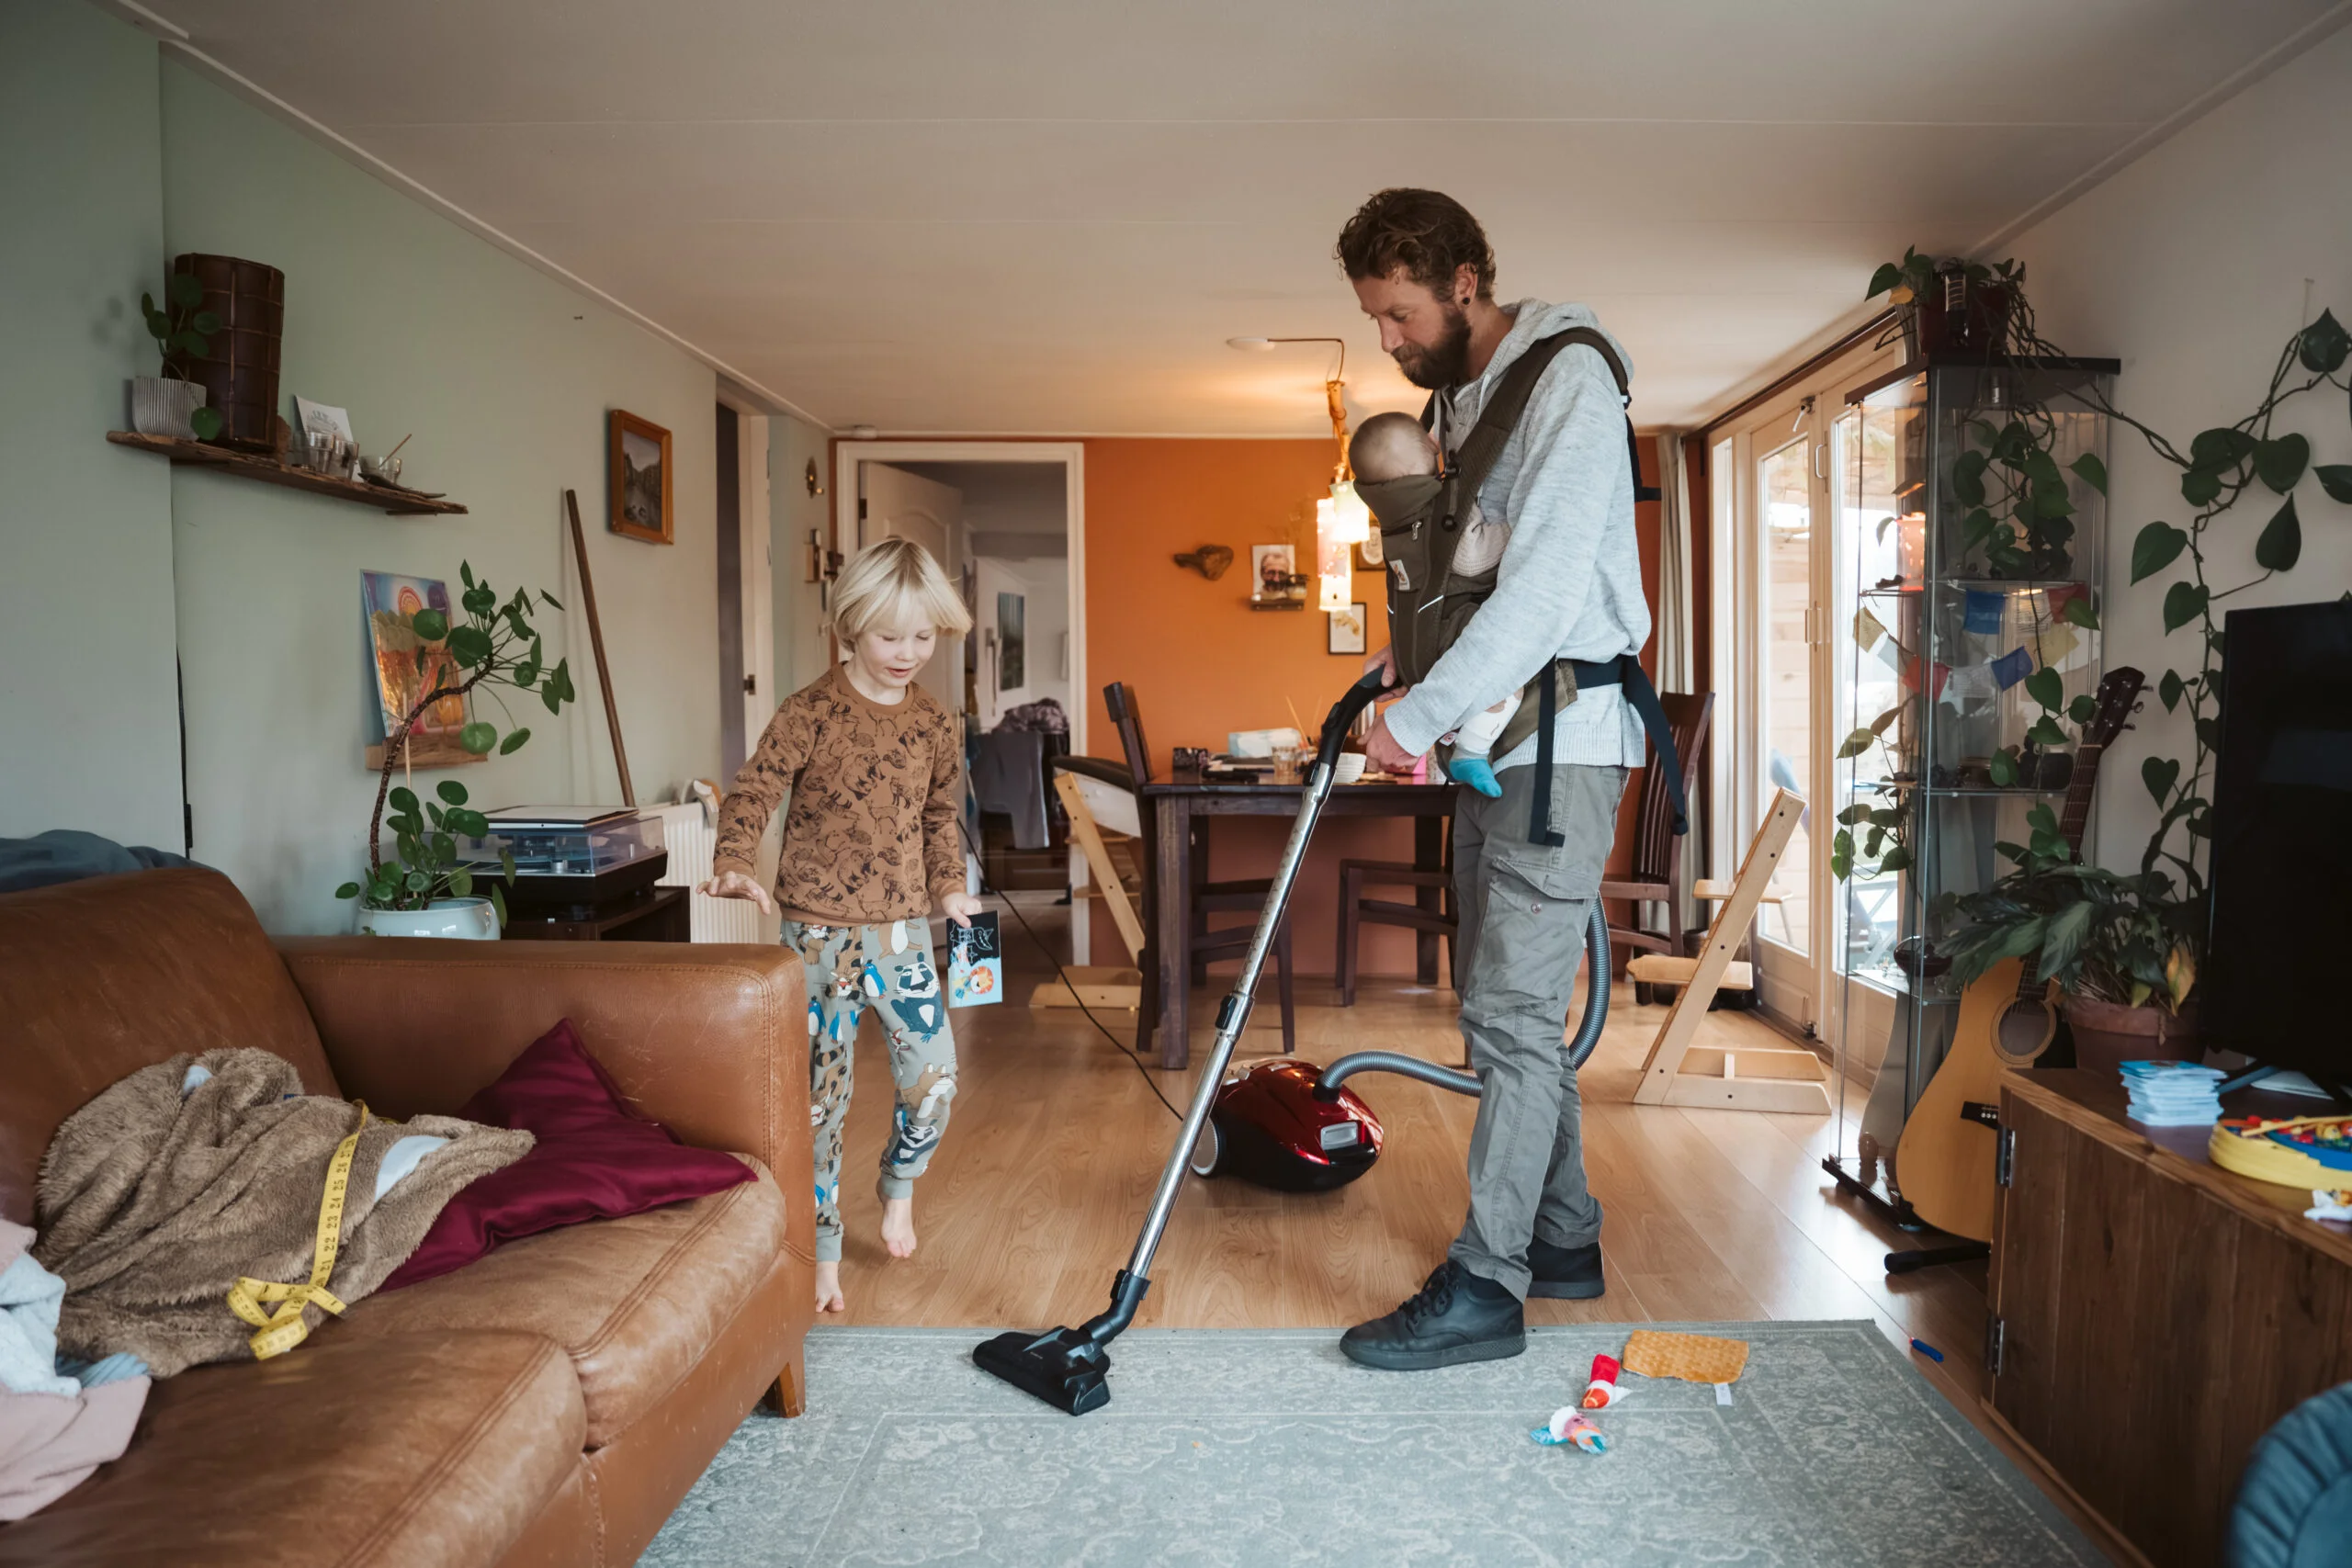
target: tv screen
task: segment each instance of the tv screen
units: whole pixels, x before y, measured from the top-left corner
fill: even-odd
[[[2333,603],[2232,611],[2224,626],[2221,734],[2213,797],[2209,945],[2199,1010],[2199,1033],[2210,1049],[2229,1049],[2339,1084],[2352,1078],[2352,603]]]

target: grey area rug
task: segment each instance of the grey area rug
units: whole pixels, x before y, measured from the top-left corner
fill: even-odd
[[[988,1564],[1254,1568],[1265,1564],[1371,1565],[1883,1564],[2005,1568],[2103,1563],[2104,1557],[1867,1322],[1686,1325],[1749,1341],[1752,1354],[1726,1408],[1709,1387],[1625,1374],[1634,1396],[1598,1418],[1611,1446],[1604,1456],[1534,1444],[1528,1430],[1581,1395],[1594,1353],[1622,1348],[1626,1325],[1539,1327],[1521,1358],[1430,1373],[1375,1372],[1344,1360],[1332,1330],[1131,1331],[1115,1345],[1109,1407],[1074,1420],[979,1372],[968,1356],[983,1330],[819,1329],[808,1337],[810,1413],[791,1421],[756,1413],[733,1437],[642,1559],[655,1568],[832,1568],[836,1565]]]

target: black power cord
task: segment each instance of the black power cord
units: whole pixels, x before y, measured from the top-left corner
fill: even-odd
[[[1184,1115],[1165,1096],[1141,1058],[1098,1019],[1080,998],[1078,988],[1051,948],[1036,934],[1010,896],[989,885],[977,846],[972,845],[970,830],[958,817],[959,832],[971,852],[972,864],[978,869],[981,892],[1001,901],[1012,916],[1031,942],[1051,965],[1075,1004],[1098,1032],[1135,1065],[1140,1076],[1159,1103],[1181,1122]]]

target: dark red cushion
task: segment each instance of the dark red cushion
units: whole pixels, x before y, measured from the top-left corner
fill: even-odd
[[[458,1114],[469,1121],[534,1133],[537,1142],[520,1161],[469,1183],[445,1207],[417,1249],[379,1288],[389,1291],[455,1270],[511,1240],[592,1219],[623,1216],[717,1192],[754,1179],[752,1168],[728,1153],[685,1146],[663,1125],[632,1111],[566,1019],[525,1050],[498,1079],[469,1100]]]

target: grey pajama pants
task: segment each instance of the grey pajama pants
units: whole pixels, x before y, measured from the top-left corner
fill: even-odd
[[[1526,1255],[1532,1235],[1557,1247],[1581,1247],[1599,1239],[1603,1213],[1587,1185],[1580,1135],[1580,1097],[1565,1043],[1566,1021],[1594,898],[1614,839],[1626,768],[1560,763],[1552,770],[1551,823],[1566,840],[1556,848],[1529,842],[1535,766],[1517,766],[1499,773],[1500,797],[1459,792],[1453,828],[1454,880],[1460,920],[1453,953],[1461,1025],[1472,1068],[1483,1085],[1469,1150],[1470,1207],[1448,1257],[1524,1298],[1532,1278]]]

